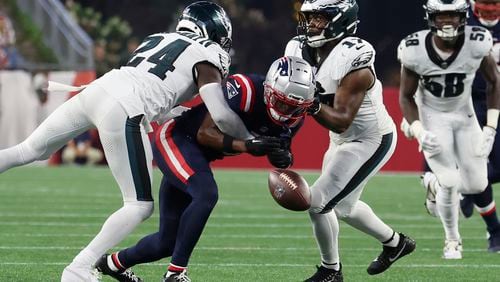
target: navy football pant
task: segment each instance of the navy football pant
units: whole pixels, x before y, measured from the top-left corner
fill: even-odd
[[[118,257],[121,264],[127,268],[137,264],[151,262],[167,257],[172,256],[171,263],[178,266],[187,266],[190,256],[201,235],[207,221],[218,200],[218,191],[216,183],[207,161],[197,144],[192,138],[175,130],[175,122],[164,125],[158,134],[152,146],[156,162],[164,175],[159,192],[159,206],[160,220],[158,232],[149,235],[143,238],[134,246],[119,252]]]

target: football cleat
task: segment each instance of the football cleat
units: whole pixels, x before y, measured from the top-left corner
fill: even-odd
[[[493,233],[488,233],[488,251],[494,253],[500,253],[500,231]]]
[[[309,278],[304,281],[305,282],[342,282],[343,280],[343,275],[341,271],[341,266],[340,264],[340,268],[338,271],[321,266],[316,266],[317,270],[315,274]]]
[[[118,281],[123,282],[143,282],[143,280],[134,274],[131,270],[127,269],[122,271],[114,271],[109,267],[107,262],[109,254],[105,254],[96,262],[95,266],[98,271],[103,274],[112,277]]]
[[[463,249],[461,240],[445,240],[445,245],[443,249],[443,258],[446,259],[462,259],[462,253]]]
[[[438,213],[436,205],[436,190],[435,186],[437,179],[437,178],[434,173],[430,172],[425,172],[421,177],[421,183],[426,190],[426,200],[424,206],[425,206],[427,211],[431,216],[438,217]]]
[[[187,275],[187,270],[183,270],[182,272],[173,272],[169,271],[166,273],[165,273],[161,282],[191,282],[191,280]]]
[[[79,265],[72,263],[65,268],[62,274],[61,278],[61,282],[100,282],[100,277],[98,272],[94,269],[90,267],[86,266]]]
[[[464,218],[469,218],[473,215],[474,209],[474,205],[473,200],[471,196],[463,195],[461,195],[460,204],[460,210]]]
[[[395,247],[383,246],[383,250],[381,254],[370,264],[367,270],[368,274],[373,275],[381,273],[388,269],[391,265],[399,259],[409,254],[415,250],[416,246],[416,242],[412,239],[401,233],[399,233],[400,239],[398,245]]]

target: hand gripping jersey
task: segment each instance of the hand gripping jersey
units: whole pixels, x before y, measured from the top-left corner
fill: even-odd
[[[226,81],[223,90],[226,101],[230,107],[242,120],[247,128],[252,134],[257,136],[262,135],[280,137],[287,139],[292,138],[303,123],[303,120],[289,127],[276,124],[269,116],[264,101],[264,94],[263,84],[265,77],[257,75],[250,75],[236,74],[229,77]],[[182,131],[191,138],[196,138],[196,135],[208,111],[205,106],[202,104],[185,112],[179,117],[175,119],[177,129]],[[208,159],[212,160],[223,157],[222,153],[205,147],[203,151]]]
[[[320,66],[317,65],[314,50],[303,43],[304,39],[300,37],[295,37],[288,44],[285,51],[285,55],[288,55],[301,57],[310,63],[316,70],[316,79],[325,91],[321,93],[322,97],[321,102],[333,105],[334,96],[343,78],[350,72],[364,68],[369,68],[375,74],[374,66],[375,52],[371,44],[357,37],[346,37],[339,42],[330,53]],[[394,126],[391,118],[387,112],[383,103],[382,86],[378,78],[366,93],[361,106],[353,122],[347,130],[340,134],[330,132],[330,136],[333,141],[337,143],[341,143],[347,141],[352,141],[371,134],[381,135],[392,132]]]
[[[416,73],[420,76],[419,84],[416,96],[416,101],[418,105],[426,105],[436,110],[448,112],[460,108],[470,101],[472,82],[483,58],[488,55],[492,47],[492,36],[487,30],[481,27],[471,26],[466,26],[464,35],[458,41],[459,46],[456,50],[448,59],[444,60],[437,54],[432,42],[432,33],[428,30],[424,30],[410,35],[403,39],[398,48],[398,57],[402,65]]]
[[[96,82],[104,88],[121,103],[129,116],[135,116],[141,114],[145,114],[148,121],[152,122],[158,120],[175,106],[193,98],[198,91],[196,80],[196,71],[194,67],[197,63],[204,62],[211,64],[219,69],[224,78],[227,74],[230,64],[230,56],[219,45],[212,41],[188,32],[178,32],[176,33],[160,33],[149,36],[144,41],[135,51],[128,63],[120,69],[109,72]]]

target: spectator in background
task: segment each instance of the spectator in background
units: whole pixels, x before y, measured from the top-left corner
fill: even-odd
[[[136,37],[132,37],[127,40],[127,48],[123,51],[122,51],[120,55],[119,66],[121,66],[126,65],[134,51],[136,50],[140,43],[139,39]]]
[[[112,69],[107,59],[106,45],[105,41],[101,40],[102,41],[96,41],[94,47],[94,56],[95,66],[96,78],[98,78],[105,74],[107,72]]]
[[[15,32],[11,20],[4,14],[0,12],[0,69],[14,69],[18,68],[22,59],[14,45],[16,40]]]
[[[68,142],[67,146],[63,149],[62,154],[62,159],[64,164],[94,165],[98,163],[103,160],[103,152],[100,150],[92,146],[92,140],[90,131],[86,131],[72,140]]]

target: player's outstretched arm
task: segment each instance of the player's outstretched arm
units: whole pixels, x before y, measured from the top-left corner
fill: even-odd
[[[231,136],[244,140],[252,139],[253,137],[247,129],[242,121],[237,114],[232,111],[225,100],[221,85],[222,78],[219,70],[212,65],[207,63],[200,63],[195,66],[198,74],[197,81],[200,95],[212,117],[213,120],[219,129],[223,132]]]
[[[280,150],[282,143],[280,138],[266,136],[262,136],[249,140],[236,139],[228,135],[221,132],[217,127],[210,114],[207,114],[197,133],[197,140],[199,144],[228,154],[247,153],[257,156],[262,156]]]
[[[318,123],[332,131],[339,133],[344,132],[352,123],[362,103],[366,91],[372,86],[375,81],[375,78],[372,72],[368,68],[364,68],[350,73],[343,78],[336,93],[333,108],[322,103],[320,110],[315,114],[313,116]]]

